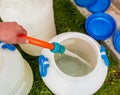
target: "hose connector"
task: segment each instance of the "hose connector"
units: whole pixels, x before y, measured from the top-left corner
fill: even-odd
[[[54,45],[54,49],[50,50],[51,52],[56,53],[61,53],[61,54],[65,52],[65,47],[64,46],[59,44],[60,43],[55,42],[51,43]]]

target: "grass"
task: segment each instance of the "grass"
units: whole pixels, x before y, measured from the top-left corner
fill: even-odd
[[[77,10],[72,3],[68,0],[53,0],[54,2],[54,9],[55,21],[57,34],[59,34],[65,32],[74,31],[86,33],[84,26],[85,20],[86,18],[80,13]],[[108,49],[108,55],[111,64],[109,68],[107,77],[103,85],[100,89],[100,90],[95,93],[94,95],[120,95],[120,72],[117,68],[117,62],[112,58],[110,53]],[[42,80],[42,79],[39,74],[39,68],[37,60],[38,57],[34,57],[29,55],[25,53],[17,46],[17,47],[21,53],[24,58],[25,59],[27,60],[31,67],[33,71],[34,79],[33,87],[32,88],[29,94],[30,95],[54,95],[46,86]]]

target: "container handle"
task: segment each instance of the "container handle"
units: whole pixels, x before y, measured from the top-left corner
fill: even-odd
[[[7,49],[11,51],[14,51],[16,48],[14,45],[5,43],[1,41],[0,40],[0,45],[3,49]]]
[[[46,77],[47,73],[47,70],[49,66],[48,61],[48,57],[47,59],[44,55],[40,55],[38,59],[39,64],[40,74],[42,77]]]
[[[108,57],[106,53],[106,48],[102,45],[101,44],[101,49],[100,50],[102,59],[103,59],[106,65],[106,66],[110,66],[110,63]]]

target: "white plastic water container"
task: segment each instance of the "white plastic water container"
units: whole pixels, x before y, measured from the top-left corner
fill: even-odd
[[[92,95],[100,89],[104,82],[107,74],[108,68],[108,66],[109,60],[105,58],[107,58],[106,52],[104,51],[103,46],[100,46],[99,43],[92,38],[87,35],[82,33],[72,32],[69,32],[61,34],[57,36],[56,36],[49,41],[52,42],[57,42],[63,45],[69,50],[73,52],[77,51],[76,54],[77,54],[87,61],[93,66],[92,70],[87,73],[84,73],[85,72],[88,70],[84,68],[83,70],[82,65],[78,65],[79,63],[76,65],[74,61],[72,64],[73,65],[69,65],[71,64],[70,60],[68,63],[67,61],[71,59],[69,57],[68,59],[66,58],[63,59],[66,60],[66,62],[60,63],[56,63],[56,54],[52,53],[51,51],[47,49],[44,49],[43,48],[42,53],[39,58],[40,69],[40,73],[43,79],[43,80],[50,90],[56,95]],[[73,75],[72,74],[72,73],[76,74],[75,76]],[[62,62],[62,59],[58,60]],[[69,66],[69,67],[65,65],[68,64]],[[81,75],[82,74],[78,74],[82,72],[83,74]],[[62,68],[59,66],[62,65]]]
[[[28,94],[30,91],[32,87],[33,81],[33,74],[31,69],[28,63],[23,59],[21,55],[17,49],[15,51],[11,51],[7,49],[2,49],[0,46],[0,95],[28,95]]]
[[[3,21],[15,21],[17,22],[24,27],[27,31],[29,36],[30,36],[46,41],[50,40],[52,37],[56,35],[56,30],[54,20],[53,3],[53,1],[51,0],[1,0],[0,3],[0,16]],[[24,44],[26,45],[21,44],[20,47],[27,53],[34,56],[38,56],[41,52],[42,47],[38,47],[33,45]]]

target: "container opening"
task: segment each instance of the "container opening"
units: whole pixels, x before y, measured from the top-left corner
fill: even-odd
[[[89,62],[89,63],[92,67],[89,66],[83,63],[78,59],[74,57],[69,56],[65,54],[54,54],[55,62],[57,66],[63,73],[73,77],[79,77],[84,76],[88,74],[93,71],[96,66],[96,65],[98,61],[98,53],[97,48],[96,50],[94,44],[90,43],[89,40],[87,41],[83,39],[79,38],[71,38],[66,40],[65,39],[62,43],[61,41],[62,46],[63,44],[67,49],[68,50],[76,54],[88,62]]]

